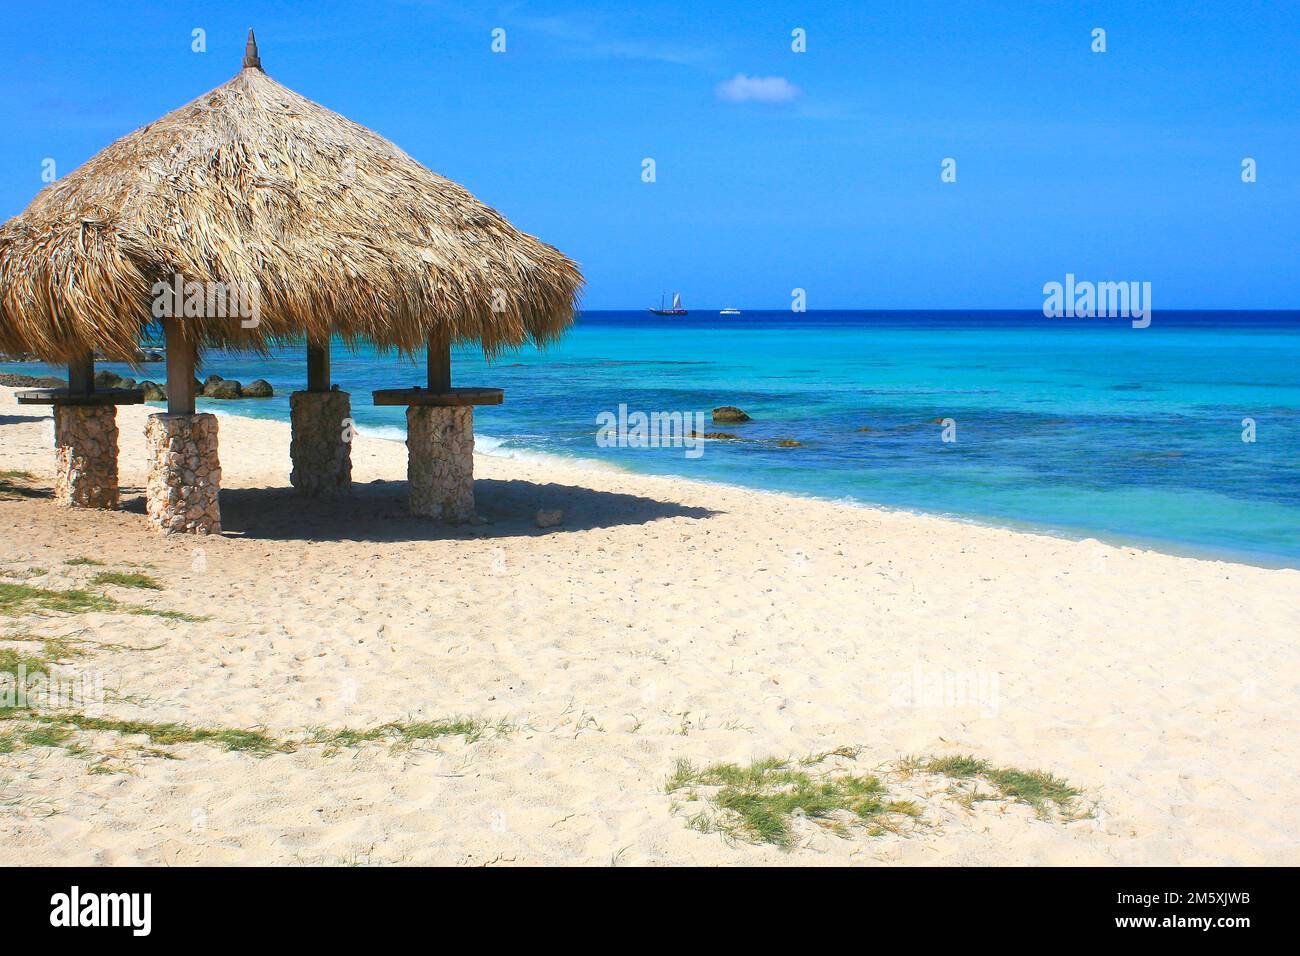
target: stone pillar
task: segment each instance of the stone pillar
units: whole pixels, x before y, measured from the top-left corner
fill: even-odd
[[[166,414],[150,414],[146,428],[149,469],[146,491],[146,505],[149,518],[163,533],[221,533],[218,497],[221,474],[218,453],[218,421],[213,414]]]
[[[475,517],[473,489],[473,406],[455,407],[423,406],[408,406],[408,479],[411,513],[450,522],[470,521]]]
[[[73,507],[115,509],[119,508],[118,463],[118,432],[115,407],[111,405],[71,405],[55,404],[53,408],[57,462],[55,480],[55,497],[58,502]]]
[[[341,391],[298,391],[291,394],[291,484],[301,493],[311,496],[346,494],[351,490],[350,440],[352,431],[350,421],[350,395]]]

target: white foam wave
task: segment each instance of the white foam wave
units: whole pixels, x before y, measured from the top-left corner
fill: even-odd
[[[407,435],[405,427],[382,425],[358,425],[355,432],[361,437],[406,443]]]
[[[488,456],[528,462],[560,464],[584,469],[620,472],[626,470],[613,463],[597,459],[563,455],[530,449],[506,446],[507,439],[475,432],[475,453]]]
[[[508,439],[475,432],[475,453],[480,455],[541,464],[551,463],[592,470],[623,471],[619,466],[602,460],[562,455],[531,449],[507,446]],[[406,429],[399,426],[377,425],[360,425],[357,430],[359,437],[406,443],[407,436]]]

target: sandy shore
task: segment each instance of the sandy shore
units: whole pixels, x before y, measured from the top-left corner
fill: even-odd
[[[1204,561],[684,481],[480,456],[476,462],[481,525],[447,530],[405,515],[405,446],[360,435],[353,450],[356,496],[346,503],[301,502],[288,489],[288,426],[230,416],[221,418],[223,537],[160,537],[147,528],[142,506],[144,407],[121,409],[123,512],[65,511],[49,500],[52,428],[45,409],[15,406],[11,389],[0,389],[0,468],[33,472],[39,480],[0,501],[0,579],[55,590],[84,586],[101,567],[64,564],[79,557],[156,576],[166,590],[106,589],[116,600],[212,618],[198,623],[107,611],[72,614],[28,608],[0,619],[4,633],[89,640],[58,672],[102,674],[109,717],[263,729],[279,737],[457,715],[507,722],[510,730],[399,747],[380,741],[259,756],[195,742],[148,750],[144,738],[97,732],[79,736],[83,749],[29,745],[0,756],[0,864],[500,863],[597,864],[1300,864],[1300,810],[1292,796],[1300,751],[1300,573]],[[1084,818],[1065,823],[1003,800],[964,805],[927,776],[882,778],[922,805],[925,824],[903,833],[839,835],[797,820],[798,849],[749,845],[694,831],[664,784],[680,757],[702,764],[821,751],[857,745],[856,768],[890,770],[903,755],[971,753],[1003,766],[1049,770],[1083,789]],[[532,520],[538,508],[564,508],[564,525],[542,530]],[[944,681],[958,691],[930,699]]]

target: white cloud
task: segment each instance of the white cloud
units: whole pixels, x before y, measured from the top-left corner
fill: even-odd
[[[790,102],[801,94],[801,89],[782,77],[751,77],[741,73],[731,79],[719,84],[715,91],[719,99],[729,102],[750,102],[783,103]]]

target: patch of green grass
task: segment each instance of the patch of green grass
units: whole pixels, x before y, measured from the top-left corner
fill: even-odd
[[[54,747],[63,746],[72,735],[71,729],[58,725],[48,724],[35,727],[22,733],[23,743],[28,746],[39,746]]]
[[[327,731],[323,729],[314,731],[308,736],[308,742],[312,744],[321,744],[326,746],[328,750],[335,751],[349,747],[354,747],[366,742],[383,739],[383,735],[380,729],[360,730],[346,727]]]
[[[80,714],[59,714],[50,716],[41,715],[35,718],[53,724],[85,731],[107,731],[127,736],[144,735],[157,745],[171,745],[185,743],[202,743],[216,745],[228,751],[242,751],[262,754],[291,752],[297,748],[293,742],[276,738],[261,731],[251,729],[198,727],[172,722],[159,722],[92,717]]]
[[[84,646],[85,642],[74,639],[56,637],[47,639],[42,642],[42,651],[52,662],[61,663],[71,658],[81,656],[85,653]]]
[[[73,733],[70,729],[57,725],[42,723],[33,723],[26,712],[20,713],[11,709],[0,710],[0,716],[11,720],[17,717],[27,717],[10,730],[0,732],[0,754],[10,754],[27,747],[64,747],[75,753],[82,753],[81,748],[68,742]]]
[[[47,674],[50,665],[56,661],[48,654],[39,656],[27,654],[12,648],[0,648],[0,673],[7,674],[13,679],[17,679],[19,667],[23,667],[25,675]]]
[[[139,646],[117,643],[95,641],[71,635],[50,637],[41,635],[28,631],[19,631],[0,635],[0,642],[28,642],[39,643],[43,645],[42,653],[54,663],[61,663],[69,658],[82,656],[88,653],[87,647],[102,651],[118,651],[145,652],[158,650],[166,646],[166,642],[149,646]]]
[[[772,844],[791,850],[797,841],[792,822],[799,816],[845,837],[857,826],[873,836],[922,824],[922,808],[916,801],[894,799],[885,783],[876,775],[859,775],[839,769],[820,771],[816,768],[832,757],[857,759],[859,748],[843,747],[799,759],[770,757],[747,764],[721,763],[699,768],[681,759],[664,786],[669,795],[680,793],[689,807],[686,826],[696,832],[721,834],[725,839]],[[1010,800],[1031,806],[1043,819],[1077,820],[1089,815],[1078,809],[1079,789],[1050,773],[1001,767],[971,755],[907,757],[901,760],[893,772],[934,774],[952,780],[949,790],[966,807],[983,800]],[[993,789],[980,791],[981,782]]]
[[[989,762],[970,755],[953,755],[941,757],[914,758],[911,762],[919,769],[959,779],[974,777],[987,771],[990,767]]]
[[[910,762],[915,769],[950,777],[957,780],[979,780],[987,783],[996,791],[995,795],[983,797],[976,793],[971,794],[971,802],[990,799],[1006,799],[1029,805],[1041,816],[1048,816],[1052,805],[1069,818],[1076,814],[1076,802],[1083,792],[1055,775],[1044,771],[1027,771],[1015,768],[1001,768],[971,755],[951,755],[949,756],[915,758]]]
[[[771,757],[751,762],[747,767],[725,762],[698,769],[686,760],[679,761],[665,788],[670,793],[684,791],[688,801],[711,804],[714,812],[702,811],[689,816],[686,824],[693,830],[791,849],[796,840],[792,824],[797,814],[845,837],[851,827],[864,827],[870,835],[897,831],[903,824],[920,819],[920,809],[912,802],[894,800],[877,776],[830,772],[818,774],[811,769],[831,755],[845,756],[843,750],[814,756],[801,761]]]
[[[470,743],[478,742],[489,730],[505,736],[514,728],[505,721],[492,722],[470,717],[448,718],[418,721],[392,722],[366,729],[344,728],[315,730],[307,738],[307,743],[323,745],[331,752],[369,742],[388,742],[396,746],[411,745],[450,736],[462,736]]]
[[[1063,810],[1068,810],[1081,794],[1080,790],[1050,773],[1042,771],[1025,771],[1013,768],[999,768],[990,771],[985,777],[1004,797],[1028,804],[1036,809],[1042,809],[1050,801]]]
[[[187,743],[200,743],[218,746],[229,751],[243,751],[260,755],[291,752],[297,748],[295,742],[276,738],[257,729],[198,727],[172,722],[158,722],[95,717],[77,713],[48,713],[7,711],[0,712],[0,717],[18,721],[18,727],[31,727],[21,732],[21,741],[28,744],[49,746],[64,745],[74,732],[102,731],[128,736],[144,735],[154,744],[167,745]],[[154,755],[171,756],[159,751],[148,751]],[[5,731],[10,738],[19,737],[12,731]]]
[[[120,603],[109,596],[81,589],[54,590],[0,581],[0,614],[15,615],[24,612],[34,606],[39,609],[74,613],[99,612],[114,612],[157,617],[194,623],[210,620],[208,616],[187,614],[183,612],[150,608],[142,605]],[[122,575],[127,578],[137,578],[154,581],[146,575]],[[153,587],[149,583],[124,586]]]
[[[10,500],[22,497],[48,497],[48,492],[28,487],[32,483],[38,480],[37,476],[29,472],[20,470],[0,470],[0,500]]]
[[[103,566],[105,563],[86,557],[78,557],[62,562],[67,566]]]
[[[144,736],[155,746],[199,743],[260,756],[293,752],[303,745],[323,745],[333,751],[371,741],[387,741],[398,747],[450,736],[461,736],[470,742],[478,741],[487,732],[507,733],[513,728],[504,721],[493,722],[465,717],[423,721],[393,722],[365,730],[342,729],[316,731],[303,740],[281,738],[256,729],[194,726],[175,722],[162,722],[96,717],[78,713],[47,713],[0,709],[0,718],[14,722],[19,730],[6,730],[0,738],[0,753],[9,753],[23,746],[62,746],[79,753],[86,752],[77,744],[68,742],[75,732],[107,732],[127,737]],[[131,749],[142,755],[174,758],[174,754],[140,745]],[[111,772],[92,768],[90,772]]]
[[[108,571],[96,574],[89,582],[93,585],[109,585],[122,587],[155,590],[163,590],[163,585],[153,577],[145,574]]]
[[[47,610],[78,612],[112,610],[116,604],[111,598],[80,589],[56,590],[0,581],[0,613],[15,614],[31,605]]]
[[[194,615],[179,611],[155,609],[133,604],[121,604],[118,608],[126,613],[144,616],[153,616],[169,620],[174,620],[192,623],[199,623],[212,620],[210,615]]]
[[[81,589],[69,589],[58,591],[47,589],[34,589],[43,592],[36,598],[41,608],[72,613],[84,613],[96,611],[110,611],[116,609],[117,603],[111,597]]]
[[[489,730],[504,736],[514,729],[506,720],[491,722],[476,718],[458,717],[448,719],[428,721],[400,722],[392,725],[399,739],[405,742],[412,742],[433,739],[445,736],[462,736],[470,743],[478,742]]]

